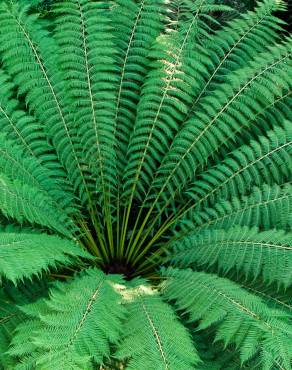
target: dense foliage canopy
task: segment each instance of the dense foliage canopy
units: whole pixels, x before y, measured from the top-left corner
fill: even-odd
[[[0,208],[0,302],[0,367],[7,369],[67,370],[84,369],[175,370],[291,369],[292,349],[292,245],[292,187],[291,183],[292,161],[292,67],[291,56],[292,38],[282,30],[283,22],[273,14],[286,8],[281,0],[263,0],[254,9],[220,26],[217,15],[230,9],[211,0],[117,0],[113,1],[61,0],[53,2],[53,22],[39,17],[25,1],[2,0],[0,4]]]

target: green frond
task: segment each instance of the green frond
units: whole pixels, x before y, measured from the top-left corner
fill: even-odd
[[[270,186],[265,184],[260,188],[254,188],[251,195],[238,198],[234,198],[230,201],[226,201],[222,199],[212,206],[212,208],[205,208],[201,211],[190,211],[191,221],[187,218],[181,221],[198,232],[203,229],[211,227],[218,229],[222,228],[227,229],[235,225],[248,226],[257,226],[265,230],[276,228],[284,230],[290,230],[292,225],[291,211],[292,191],[291,184],[288,183],[281,187],[276,185]]]
[[[255,54],[264,52],[273,44],[280,39],[279,32],[283,23],[284,22],[272,15],[275,12],[283,9],[283,3],[272,0],[266,0],[257,4],[257,7],[252,11],[245,13],[227,23],[225,27],[220,28],[206,44],[212,65],[208,72],[208,76],[206,76],[206,82],[202,90],[193,103],[192,107],[195,108],[200,98],[211,93],[222,83],[228,81],[228,77],[232,72],[241,68],[245,67],[248,62],[253,59]]]
[[[260,356],[263,369],[270,369],[278,365],[284,369],[289,369],[292,356],[291,346],[292,334],[292,327],[287,320],[287,316],[284,312],[269,308],[260,298],[249,293],[230,280],[202,272],[194,272],[190,270],[182,270],[170,269],[162,272],[163,276],[167,279],[163,287],[164,294],[168,300],[175,300],[178,309],[182,310],[188,314],[190,322],[198,322],[197,330],[204,330],[212,326],[216,328],[216,341],[222,341],[226,346],[232,343],[237,347],[240,353],[241,362],[243,363],[255,356]]]
[[[29,283],[27,281],[23,284],[19,284],[17,288],[8,284],[1,288],[0,293],[0,366],[1,370],[16,368],[13,366],[17,366],[17,362],[7,353],[11,342],[13,338],[16,327],[23,322],[25,315],[21,310],[21,305],[32,303],[37,299],[46,296],[47,288],[47,284],[35,280]]]
[[[138,194],[146,194],[157,167],[170,147],[171,141],[179,130],[179,125],[187,116],[191,102],[199,88],[204,84],[201,74],[202,70],[206,72],[208,61],[206,55],[206,50],[199,44],[194,48],[194,43],[205,36],[207,26],[200,17],[211,9],[205,9],[206,0],[194,1],[194,12],[191,18],[178,29],[168,34],[159,36],[149,56],[151,59],[150,70],[141,91],[141,96],[138,106],[134,132],[130,139],[127,156],[128,160],[124,177],[124,196],[128,199]],[[205,56],[204,63],[196,63],[201,54]]]
[[[105,198],[114,197],[117,185],[115,142],[115,133],[116,129],[115,114],[116,86],[118,79],[115,63],[115,52],[112,33],[112,27],[108,15],[110,5],[105,2],[89,2],[85,0],[71,0],[69,1],[58,1],[54,9],[57,15],[56,22],[55,38],[58,44],[58,54],[60,66],[66,80],[71,99],[70,105],[74,113],[75,129],[87,165],[93,178],[96,179],[96,185],[93,190]]]
[[[284,231],[272,230],[261,232],[256,228],[240,227],[234,227],[226,231],[224,230],[209,229],[205,230],[201,233],[192,233],[173,245],[172,250],[168,258],[172,263],[180,267],[195,266],[218,266],[219,270],[225,273],[234,268],[238,271],[255,280],[261,275],[264,281],[268,284],[272,282],[277,282],[287,287],[292,284],[292,234]]]
[[[3,230],[0,233],[0,276],[16,282],[25,278],[30,278],[36,274],[40,274],[50,268],[55,268],[59,265],[70,265],[77,261],[77,257],[92,258],[88,253],[83,250],[74,242],[51,235],[37,233],[35,232],[30,233],[26,232],[14,232]]]
[[[277,309],[286,311],[290,316],[292,312],[292,301],[291,288],[283,290],[279,290],[273,285],[266,286],[261,282],[253,281],[255,282],[243,282],[242,287],[247,290],[251,293],[257,295],[269,306]]]
[[[126,321],[123,328],[123,336],[121,342],[118,346],[118,350],[116,354],[117,358],[128,359],[127,369],[132,370],[167,370],[186,370],[192,368],[198,364],[199,360],[189,334],[178,320],[173,310],[162,300],[157,291],[153,290],[149,285],[137,281],[123,293],[125,302],[125,306],[128,312]]]
[[[186,192],[192,198],[193,203],[202,204],[213,204],[221,198],[228,200],[230,198],[248,194],[252,186],[260,186],[265,183],[270,185],[275,184],[280,184],[291,179],[292,173],[292,122],[285,122],[283,128],[276,126],[273,131],[268,131],[265,136],[259,136],[257,141],[252,140],[248,145],[244,145],[230,153],[226,158],[217,165],[202,173]]]
[[[62,184],[57,182],[57,180],[54,176],[54,172],[42,165],[38,159],[23,151],[22,146],[17,144],[12,140],[9,140],[6,135],[0,134],[0,171],[7,176],[15,181],[19,181],[23,185],[28,185],[40,189],[48,195],[54,204],[62,213],[65,212],[69,215],[77,211],[72,207],[73,201],[72,196],[62,189]]]
[[[114,31],[114,39],[117,49],[117,53],[116,57],[119,70],[119,79],[115,112],[115,116],[117,128],[117,138],[119,143],[118,150],[119,151],[117,161],[121,175],[126,164],[126,158],[128,143],[134,126],[136,115],[136,108],[139,101],[142,85],[149,69],[150,60],[149,55],[152,46],[156,38],[162,30],[162,22],[165,11],[162,0],[143,0],[139,1],[127,0],[117,0],[112,13],[112,22],[115,26]]]
[[[12,181],[1,173],[0,180],[0,211],[7,217],[11,217],[18,221],[21,225],[25,220],[33,224],[38,224],[53,230],[70,238],[75,230],[75,226],[65,213],[55,208],[54,203],[42,190],[27,185],[23,185],[16,181]]]
[[[288,122],[292,122],[292,101],[291,92],[292,86],[290,83],[290,86],[284,94],[276,99],[273,103],[266,105],[263,109],[259,111],[255,117],[250,120],[246,120],[243,124],[241,133],[231,140],[227,140],[224,147],[218,148],[218,152],[214,153],[212,157],[212,162],[219,164],[230,152],[247,143],[254,140],[255,142],[261,136],[266,136],[267,132],[273,130],[278,127],[286,129]]]
[[[27,346],[27,355],[34,355],[33,351],[37,352],[37,369],[93,369],[93,363],[102,364],[105,357],[110,355],[110,343],[117,343],[121,332],[121,320],[124,315],[124,310],[120,303],[119,287],[122,282],[120,277],[116,276],[108,277],[96,269],[84,271],[67,284],[58,283],[51,290],[49,299],[42,303],[42,312],[39,319],[32,319],[27,321],[17,330],[18,336],[22,335],[26,339],[30,333],[31,344],[31,354]],[[24,355],[23,348],[19,344],[11,348],[14,356]],[[26,358],[22,361],[25,365]]]
[[[289,58],[292,42],[291,37],[284,44],[271,47],[269,51],[255,58],[248,66],[233,73],[227,83],[221,85],[216,91],[202,99],[198,110],[183,127],[175,138],[169,152],[165,157],[152,186],[158,193],[156,197],[173,197],[188,181],[193,180],[197,167],[205,163],[210,155],[223,145],[226,140],[234,137],[239,132],[245,120],[254,117],[255,113],[267,104],[273,102],[277,96],[282,94],[289,81],[292,70],[291,58]]]
[[[0,70],[0,82],[1,86],[0,97],[0,120],[1,132],[6,133],[8,138],[13,140],[16,143],[22,146],[25,151],[31,155],[42,158],[49,158],[48,153],[54,149],[49,146],[43,130],[41,126],[37,124],[37,123],[33,117],[27,114],[18,107],[18,101],[13,98],[13,91],[15,88],[14,84],[11,82],[9,76],[2,70]],[[53,158],[53,154],[51,154],[51,158]]]
[[[8,369],[8,366],[12,366],[13,360],[8,356],[7,351],[9,347],[11,340],[12,335],[17,325],[21,323],[23,316],[17,306],[13,304],[2,289],[0,292],[0,366],[1,370],[4,368],[1,365],[5,364]]]
[[[26,102],[43,125],[46,133],[52,139],[59,158],[67,172],[69,177],[83,202],[86,198],[88,190],[84,168],[78,150],[79,145],[76,140],[76,132],[72,123],[73,118],[69,113],[69,108],[65,106],[64,88],[58,67],[56,46],[52,39],[48,37],[48,32],[42,27],[35,14],[28,14],[29,7],[25,6],[21,3],[15,4],[4,1],[1,5],[0,28],[0,39],[2,58],[5,67],[13,77],[18,89],[18,94],[26,94]]]

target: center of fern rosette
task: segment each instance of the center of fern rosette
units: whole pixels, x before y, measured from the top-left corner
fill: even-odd
[[[109,263],[105,265],[104,270],[106,273],[113,274],[121,274],[125,276],[126,280],[130,280],[133,275],[135,271],[134,267],[129,263],[125,260],[121,259],[114,259]]]

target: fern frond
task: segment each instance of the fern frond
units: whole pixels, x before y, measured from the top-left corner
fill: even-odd
[[[111,16],[112,21],[115,26],[114,34],[115,38],[114,40],[118,51],[116,58],[119,69],[119,80],[117,98],[115,110],[115,116],[117,128],[118,154],[117,158],[119,171],[122,174],[126,164],[126,157],[129,139],[133,130],[136,115],[137,105],[139,101],[142,84],[149,69],[149,53],[156,38],[162,30],[162,22],[165,11],[162,0],[143,0],[139,1],[127,0],[117,0]]]
[[[18,103],[17,100],[13,99],[13,91],[15,88],[14,84],[10,81],[9,76],[2,70],[0,70],[0,82],[1,86],[0,97],[0,119],[1,131],[6,133],[8,138],[14,140],[15,143],[23,146],[23,150],[35,157],[45,157],[49,158],[48,153],[53,152],[53,148],[49,146],[45,134],[40,125],[38,125],[33,117],[28,115],[18,107]],[[54,156],[51,153],[51,158]]]
[[[114,115],[116,95],[115,87],[118,79],[116,73],[114,44],[112,40],[110,18],[106,16],[109,11],[109,5],[105,2],[89,2],[85,0],[58,1],[53,11],[57,14],[55,36],[59,46],[59,62],[68,86],[68,90],[71,96],[71,104],[74,115],[77,135],[81,145],[85,160],[93,178],[97,180],[94,191],[106,198],[113,197],[117,189],[115,128],[116,124]]]
[[[25,184],[40,189],[45,192],[59,210],[68,214],[76,212],[72,206],[73,200],[69,193],[63,190],[60,183],[58,183],[52,174],[53,172],[41,164],[38,159],[24,152],[21,146],[17,144],[13,141],[8,139],[6,135],[0,134],[0,171],[13,180],[18,181],[23,185]]]
[[[40,25],[35,14],[28,14],[29,8],[20,3],[9,3],[5,1],[1,3],[0,30],[0,40],[3,62],[5,67],[14,78],[15,84],[19,86],[18,93],[26,95],[26,102],[44,126],[45,131],[53,141],[54,146],[63,165],[66,169],[69,177],[83,202],[88,194],[88,188],[80,155],[75,132],[72,126],[72,119],[65,104],[64,88],[56,60],[57,52],[54,43],[47,33]]]
[[[269,52],[264,53],[251,62],[250,66],[233,73],[227,84],[222,84],[213,94],[206,97],[202,100],[198,111],[185,125],[176,137],[169,152],[163,162],[152,185],[157,193],[156,198],[168,195],[171,199],[189,180],[193,180],[197,167],[205,163],[208,157],[229,138],[234,137],[240,130],[243,123],[247,118],[251,119],[259,109],[268,103],[273,102],[290,80],[289,76],[292,72],[290,53],[292,42],[291,37],[282,45],[270,48]],[[277,88],[273,88],[276,80]]]
[[[264,281],[268,284],[272,282],[278,282],[286,287],[292,284],[292,234],[284,231],[272,230],[259,232],[257,228],[239,227],[235,227],[227,230],[206,230],[199,234],[193,233],[185,237],[174,245],[168,258],[171,262],[180,267],[195,266],[216,266],[225,273],[234,268],[239,272],[243,273],[250,278],[257,279],[261,274]]]
[[[251,141],[248,145],[244,145],[232,152],[219,164],[202,173],[186,192],[192,198],[193,202],[199,205],[213,204],[220,198],[228,200],[233,197],[238,197],[242,195],[248,194],[252,186],[260,186],[265,183],[270,185],[275,184],[280,184],[291,179],[292,172],[292,122],[285,122],[282,128],[276,126],[274,130],[267,132],[266,136],[260,136],[257,141]]]
[[[255,356],[261,356],[263,364],[262,369],[269,369],[278,364],[285,369],[289,369],[292,353],[290,344],[292,339],[292,326],[287,322],[285,313],[270,308],[259,298],[249,293],[230,280],[202,272],[194,272],[190,270],[182,270],[171,269],[161,272],[167,279],[164,286],[164,293],[168,300],[175,300],[178,308],[189,314],[189,322],[198,322],[198,330],[204,330],[212,326],[216,327],[216,341],[223,341],[226,346],[233,342],[240,352],[241,363],[243,363]]]
[[[183,121],[187,114],[191,102],[197,90],[204,82],[200,75],[201,70],[208,68],[202,63],[196,63],[198,55],[207,53],[199,44],[194,51],[194,40],[198,41],[205,33],[206,24],[202,21],[201,16],[210,10],[203,8],[208,1],[200,0],[194,2],[194,12],[191,18],[177,30],[168,35],[161,35],[157,40],[150,55],[151,61],[151,68],[141,91],[141,96],[137,110],[137,114],[134,131],[129,142],[128,156],[128,164],[125,170],[125,176],[124,197],[131,201],[131,197],[147,193],[147,191],[158,165],[162,160],[169,148],[171,141],[179,129],[179,123]],[[205,64],[209,62],[205,56]]]
[[[274,285],[267,286],[262,284],[261,282],[257,282],[247,283],[242,283],[242,288],[246,289],[251,293],[259,296],[269,306],[277,309],[286,311],[290,316],[292,312],[292,300],[291,289],[280,290],[276,290]]]
[[[7,351],[9,347],[11,340],[12,334],[15,330],[16,326],[20,324],[23,316],[17,306],[13,304],[14,302],[9,300],[2,288],[0,294],[0,368],[3,369],[1,365],[5,364],[8,369],[8,366],[12,366],[13,360],[8,356]]]
[[[292,225],[291,211],[292,191],[291,185],[287,184],[281,187],[276,185],[270,186],[264,184],[261,188],[254,188],[251,195],[238,198],[234,198],[230,201],[221,200],[214,204],[212,208],[206,208],[201,211],[191,211],[192,228],[198,232],[203,229],[211,227],[218,229],[222,228],[227,229],[235,225],[248,226],[257,226],[265,230],[276,228],[284,230],[290,230]],[[185,218],[184,223],[190,224]]]
[[[56,369],[93,369],[93,362],[102,364],[104,358],[110,355],[110,343],[116,343],[121,333],[121,320],[124,314],[123,307],[119,304],[120,296],[115,288],[121,284],[121,279],[117,276],[108,277],[96,269],[83,271],[70,282],[66,284],[60,283],[51,289],[50,298],[45,303],[46,308],[38,320],[27,321],[18,331],[18,335],[30,333],[32,337],[32,342],[38,351],[37,368]],[[14,356],[22,351],[21,347],[12,348]]]
[[[0,275],[16,283],[24,278],[31,278],[32,275],[39,274],[50,268],[55,268],[59,265],[69,265],[76,261],[78,257],[92,258],[88,253],[84,251],[74,242],[51,235],[37,233],[19,232],[13,232],[4,230],[0,232]]]
[[[31,223],[35,223],[56,231],[72,239],[73,232],[75,231],[75,226],[65,213],[60,211],[54,207],[54,203],[42,190],[26,185],[22,185],[19,183],[10,181],[7,177],[1,174],[0,179],[0,210],[5,216],[14,218],[21,224],[25,220]]]
[[[248,143],[253,140],[258,140],[260,136],[266,136],[267,132],[273,130],[278,126],[285,129],[287,123],[292,121],[292,99],[291,95],[292,87],[291,83],[289,87],[282,96],[278,97],[275,101],[267,105],[262,109],[250,120],[246,120],[241,127],[241,133],[231,140],[227,140],[224,147],[218,148],[218,152],[214,153],[212,157],[212,162],[219,163],[230,153],[230,151],[238,149],[238,147]]]
[[[212,39],[206,42],[209,56],[212,62],[212,66],[208,71],[208,75],[204,86],[200,93],[192,104],[192,109],[195,108],[200,98],[216,89],[222,83],[227,81],[230,74],[236,70],[246,66],[247,62],[253,59],[256,53],[261,53],[267,50],[269,46],[279,40],[279,31],[281,31],[281,24],[284,22],[273,16],[273,12],[283,10],[284,3],[271,0],[266,0],[259,3],[254,11],[250,11],[231,21],[225,26],[216,31]]]
[[[33,282],[26,282],[23,284],[19,284],[17,288],[8,284],[1,288],[0,293],[0,369],[14,369],[17,365],[17,361],[10,356],[8,354],[9,347],[14,336],[13,335],[17,326],[21,324],[25,318],[25,314],[21,310],[21,305],[30,304],[36,300],[46,296],[47,290],[47,285],[41,281],[37,281],[33,280]]]
[[[149,286],[136,281],[124,294],[126,307],[128,312],[127,320],[124,327],[122,340],[118,347],[117,357],[123,359],[130,359],[126,369],[133,370],[140,369],[138,370],[175,369],[186,370],[192,368],[199,362],[199,358],[188,333],[179,322],[174,312],[161,298],[158,293],[152,290]]]

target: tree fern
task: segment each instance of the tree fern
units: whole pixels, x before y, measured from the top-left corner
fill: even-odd
[[[0,5],[0,211],[0,368],[4,370],[119,369],[146,370],[221,369],[290,370],[292,365],[291,238],[292,216],[291,157],[292,87],[291,38],[281,27],[285,24],[274,15],[286,9],[284,2],[277,0],[262,0],[253,10],[237,16],[224,17],[232,9],[212,0],[114,0],[109,2],[96,0],[59,0],[52,3],[49,20],[39,16],[34,6],[26,1],[3,0]]]

